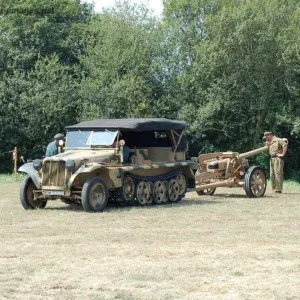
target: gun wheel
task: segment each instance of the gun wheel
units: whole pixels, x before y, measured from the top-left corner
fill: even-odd
[[[148,184],[144,181],[140,181],[137,185],[136,190],[136,196],[138,203],[142,205],[146,205],[149,200],[149,199],[151,196],[150,192],[150,188]]]
[[[135,185],[134,180],[130,177],[128,176],[124,178],[122,191],[122,195],[125,201],[132,201],[134,199],[135,193]]]
[[[266,176],[264,172],[261,168],[256,166],[251,166],[247,171],[245,175],[244,184],[244,188],[248,197],[252,198],[255,197],[261,197],[265,194],[267,182],[266,181]]]
[[[156,181],[154,184],[154,199],[155,203],[160,204],[167,201],[168,200],[167,196],[167,192],[166,185],[161,181]]]
[[[176,180],[177,179],[171,179],[169,182],[168,192],[169,200],[174,203],[179,201],[181,199],[180,196],[180,187]]]
[[[199,196],[206,195],[213,195],[215,193],[216,189],[217,188],[209,188],[211,189],[199,190],[201,191],[196,191]]]

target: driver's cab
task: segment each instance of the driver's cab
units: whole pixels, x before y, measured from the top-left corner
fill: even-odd
[[[126,164],[150,165],[157,162],[169,162],[184,161],[186,149],[185,142],[183,138],[183,130],[179,131],[171,130],[140,131],[98,128],[94,130],[86,129],[72,129],[68,129],[65,150],[114,150],[114,154],[119,156],[119,162]]]
[[[99,129],[92,130],[80,129],[72,129],[67,132],[65,149],[66,151],[79,150],[102,150],[111,151],[115,155],[119,157],[118,161],[122,163],[130,163],[129,157],[130,153],[129,147],[126,146],[125,140],[121,138],[123,136],[119,130]]]

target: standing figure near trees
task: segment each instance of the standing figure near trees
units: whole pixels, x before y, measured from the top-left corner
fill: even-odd
[[[59,145],[60,140],[64,140],[64,135],[65,134],[59,133],[54,136],[54,141],[48,144],[45,155],[46,157],[50,157],[58,154],[58,150],[60,143]]]
[[[288,141],[286,138],[279,138],[275,136],[274,136],[272,132],[265,132],[263,137],[266,141],[266,143],[269,147],[269,152],[271,156],[270,163],[270,176],[272,188],[273,192],[278,193],[282,193],[283,185],[283,175],[284,162],[283,158],[285,155],[287,151]]]

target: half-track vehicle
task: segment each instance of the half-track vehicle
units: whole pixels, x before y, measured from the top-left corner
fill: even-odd
[[[136,202],[142,205],[148,205],[153,203],[178,202],[184,197],[188,187],[194,188],[195,181],[192,166],[194,162],[186,160],[185,154],[186,150],[184,138],[185,122],[161,118],[159,119],[103,119],[91,121],[86,121],[67,127],[67,131],[65,145],[62,153],[54,156],[35,160],[20,167],[19,171],[29,175],[20,186],[20,199],[24,209],[44,208],[49,200],[60,200],[66,203],[77,203],[82,205],[85,211],[92,212],[103,211],[110,200],[121,201],[130,203]]]

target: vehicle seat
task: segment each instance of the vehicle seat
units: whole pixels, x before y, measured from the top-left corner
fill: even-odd
[[[135,149],[134,151],[133,149],[133,154],[131,156],[131,160],[133,164],[144,164],[144,161],[148,160],[148,149]]]

